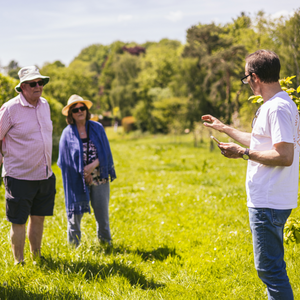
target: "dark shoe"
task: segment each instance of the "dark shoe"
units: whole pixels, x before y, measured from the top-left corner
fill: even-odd
[[[111,247],[112,245],[111,239],[110,241],[101,239],[99,239],[99,241],[100,245],[104,246],[108,246]]]

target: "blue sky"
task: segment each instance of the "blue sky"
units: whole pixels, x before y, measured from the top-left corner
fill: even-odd
[[[218,24],[224,24],[230,22],[239,15],[242,11],[253,17],[258,11],[263,10],[268,15],[273,16],[288,15],[300,7],[300,0],[288,0],[284,1],[276,0],[255,0],[249,1],[225,0],[180,0],[109,0],[56,0],[46,1],[18,0],[12,1],[0,0],[0,67],[6,66],[11,60],[16,60],[20,66],[33,65],[41,66],[46,62],[52,62],[59,60],[66,64],[70,63],[80,52],[84,48],[92,44],[100,43],[106,45],[118,40],[126,42],[134,41],[138,43],[149,41],[158,41],[163,38],[177,39],[185,44],[186,30],[197,23],[207,24],[213,21]]]

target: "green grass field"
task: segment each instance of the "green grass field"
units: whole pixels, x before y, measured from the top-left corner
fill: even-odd
[[[229,160],[221,156],[217,147],[210,153],[208,141],[194,149],[191,135],[175,138],[171,136],[151,136],[135,139],[108,131],[110,139],[118,178],[111,184],[110,219],[113,241],[113,247],[104,247],[97,242],[94,215],[85,214],[82,224],[82,244],[76,249],[68,247],[66,230],[67,226],[62,183],[60,171],[56,165],[52,166],[57,177],[57,192],[54,216],[46,218],[42,249],[42,254],[46,257],[46,261],[33,261],[30,256],[28,241],[26,239],[26,266],[14,266],[10,245],[9,231],[10,225],[5,218],[5,205],[3,183],[0,192],[0,299],[186,299],[266,299],[266,289],[258,278],[253,264],[252,245],[244,187],[246,164],[243,160]],[[300,267],[299,244],[288,244],[286,248],[286,260],[289,275],[296,299],[300,299]],[[300,210],[296,208],[291,216],[300,219]],[[225,141],[224,136],[217,137]]]

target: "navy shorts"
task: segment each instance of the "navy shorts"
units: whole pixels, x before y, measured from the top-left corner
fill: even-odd
[[[6,210],[6,216],[8,221],[15,224],[25,224],[27,220],[29,215],[44,216],[52,216],[53,214],[55,194],[56,192],[55,186],[56,180],[54,173],[48,179],[44,180],[31,181],[29,180],[21,180],[17,179],[7,176],[3,178],[5,186]]]

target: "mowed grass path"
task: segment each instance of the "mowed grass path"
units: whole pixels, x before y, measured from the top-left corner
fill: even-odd
[[[118,178],[111,185],[110,216],[113,244],[111,248],[100,245],[97,241],[93,215],[85,214],[82,224],[82,243],[78,249],[71,248],[67,245],[66,220],[62,182],[59,168],[55,164],[53,168],[57,176],[57,191],[54,217],[46,217],[42,251],[46,261],[32,261],[29,252],[28,239],[26,243],[26,266],[14,266],[11,252],[9,235],[10,225],[5,219],[5,205],[3,183],[0,192],[0,299],[232,299],[266,299],[265,287],[257,277],[253,262],[252,245],[244,187],[246,164],[243,160],[228,160],[221,156],[218,148],[210,153],[208,143],[201,144],[199,148],[194,148],[191,135],[176,140],[169,136],[161,136],[136,139],[129,139],[121,136],[109,134]],[[300,298],[300,265],[299,244],[286,245],[286,261],[296,300]],[[293,211],[293,217],[300,218],[299,208]]]

